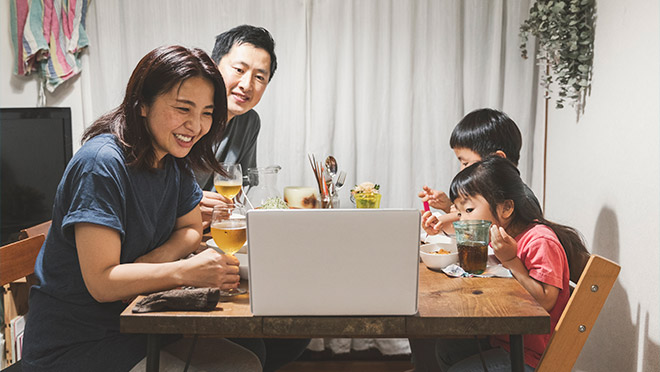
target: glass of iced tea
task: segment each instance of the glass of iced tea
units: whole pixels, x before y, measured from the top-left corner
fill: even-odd
[[[214,207],[211,222],[211,234],[214,241],[219,248],[226,254],[232,256],[242,248],[246,241],[247,233],[246,210],[242,204],[235,202],[233,206],[219,205]],[[226,291],[221,291],[221,296],[233,296],[246,293],[244,289],[237,288]]]
[[[226,174],[215,173],[214,178],[214,185],[217,192],[231,200],[241,191],[243,178],[241,164],[225,163],[219,163]]]
[[[488,246],[490,241],[489,228],[492,222],[483,220],[462,220],[453,223],[458,251],[459,261],[459,265],[467,272],[473,274],[482,274],[486,269],[488,254]]]

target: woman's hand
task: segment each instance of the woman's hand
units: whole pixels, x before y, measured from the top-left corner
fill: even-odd
[[[449,214],[452,203],[448,196],[444,192],[432,189],[427,186],[424,186],[422,191],[417,195],[424,201],[428,201],[430,206],[443,211]]]
[[[491,225],[490,230],[491,244],[496,256],[500,262],[504,263],[517,257],[517,243],[514,238],[507,234],[503,227],[495,225]]]
[[[225,197],[221,194],[209,191],[203,191],[203,197],[200,203],[200,208],[202,216],[202,226],[205,231],[210,225],[213,209],[217,205],[221,205],[232,206],[234,202],[230,199]]]
[[[222,255],[212,249],[206,249],[200,253],[186,260],[182,261],[184,268],[182,275],[182,279],[185,284],[183,285],[198,287],[208,287],[219,288],[224,290],[237,288],[240,280],[239,271],[239,261],[236,257],[228,255]]]

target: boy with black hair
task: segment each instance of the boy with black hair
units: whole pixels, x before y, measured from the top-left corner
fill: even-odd
[[[450,145],[461,165],[460,170],[491,155],[496,155],[507,159],[517,166],[520,156],[520,150],[522,146],[522,135],[516,123],[505,113],[494,109],[482,108],[470,112],[456,125],[450,137]],[[452,208],[452,203],[444,192],[424,186],[419,196],[423,201],[427,201],[431,207],[444,211],[446,215],[436,216],[429,211],[422,214],[422,226],[428,234],[433,235],[443,232],[447,233],[453,231],[452,221],[458,221],[458,216]],[[527,196],[538,204],[537,199],[529,187],[525,187]]]

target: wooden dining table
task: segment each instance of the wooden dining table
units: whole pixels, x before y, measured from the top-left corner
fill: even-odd
[[[347,338],[433,338],[500,335],[510,335],[512,371],[524,371],[523,334],[550,334],[550,316],[514,278],[485,278],[471,277],[451,278],[443,273],[428,269],[423,263],[419,265],[418,313],[410,316],[254,316],[250,313],[249,295],[243,295],[221,299],[215,309],[207,312],[197,311],[170,311],[133,314],[132,310],[139,297],[124,310],[120,317],[120,332],[147,334],[147,372],[159,371],[160,336],[166,334],[205,335],[241,338],[312,338],[316,337]],[[247,288],[249,283],[242,281],[241,286]]]

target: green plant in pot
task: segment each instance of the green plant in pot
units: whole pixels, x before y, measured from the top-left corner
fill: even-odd
[[[529,18],[523,22],[520,28],[522,58],[527,58],[527,43],[530,35],[535,36],[538,42],[538,49],[537,57],[542,67],[541,71],[542,75],[541,84],[545,90],[546,99],[550,97],[552,83],[558,87],[558,95],[556,101],[556,108],[563,108],[567,102],[574,106],[579,116],[584,109],[585,100],[591,86],[594,40],[595,0],[537,0],[530,9]]]

